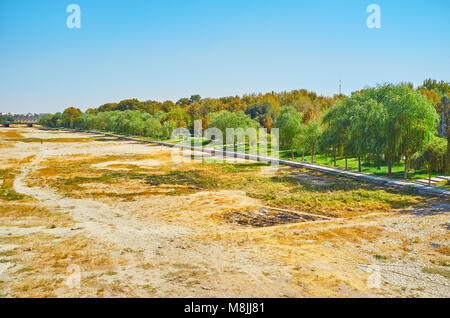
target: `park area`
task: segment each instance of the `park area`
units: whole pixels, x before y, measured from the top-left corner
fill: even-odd
[[[173,162],[171,148],[92,134],[21,127],[0,128],[0,297],[450,297],[450,202],[446,199],[416,194],[296,168],[281,166],[276,170],[266,163],[238,160],[232,163],[188,161]]]

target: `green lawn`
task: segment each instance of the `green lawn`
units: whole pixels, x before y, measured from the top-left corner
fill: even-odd
[[[387,176],[388,171],[388,167],[386,164],[380,166],[380,168],[369,164],[362,161],[362,172],[382,176]],[[404,163],[403,162],[392,165],[392,178],[399,179],[403,179],[404,173]],[[323,165],[333,167],[334,165],[333,158],[322,155],[315,155],[314,158],[315,164]],[[424,170],[413,170],[412,168],[408,174],[408,179],[415,180],[428,178],[428,171]],[[358,171],[358,158],[348,158],[348,170],[353,171]],[[336,167],[341,169],[345,169],[345,158],[336,161]],[[442,172],[433,172],[431,177],[441,176],[446,174]],[[280,155],[279,157],[290,158],[290,153],[285,153]],[[305,156],[306,161],[311,163],[311,156]],[[301,161],[301,156],[296,156],[295,159]]]
[[[381,176],[387,176],[388,166],[382,164],[380,168],[362,161],[362,172],[365,173]],[[209,142],[207,139],[200,137],[193,137],[195,138],[183,139],[168,139],[163,141],[173,143],[179,143],[187,145],[194,145],[194,141],[200,142],[202,146],[207,146]],[[428,179],[428,171],[424,170],[414,170],[412,168],[408,174],[408,179],[413,180],[424,179]],[[324,155],[315,155],[314,158],[315,164],[333,167],[334,165],[332,157],[328,157]],[[392,178],[399,179],[403,179],[404,167],[403,162],[392,165]],[[282,150],[272,154],[269,146],[268,148],[268,156],[277,156],[283,159],[291,159],[291,151]],[[357,158],[348,158],[348,171],[358,171],[358,162]],[[345,159],[342,158],[336,161],[336,168],[345,169]],[[294,160],[301,161],[302,159],[301,154],[295,153]],[[432,177],[444,175],[446,174],[442,172],[433,172]],[[306,162],[311,163],[311,155],[305,155]],[[244,153],[249,153],[249,146],[246,143]],[[226,150],[226,144],[222,147],[218,146],[214,148]],[[153,139],[148,137],[136,136],[137,138],[148,139]],[[444,188],[450,188],[450,185],[445,185]],[[257,150],[250,153],[257,154]],[[238,150],[236,146],[235,151]]]
[[[365,173],[381,176],[387,176],[388,172],[388,168],[387,164],[382,165],[379,167],[372,165],[362,161],[362,172]],[[428,171],[424,170],[417,170],[411,169],[408,173],[408,179],[413,180],[424,179],[428,179]],[[314,163],[320,165],[334,167],[333,158],[323,155],[314,155]],[[400,162],[392,166],[392,178],[397,179],[403,179],[404,173],[404,163]],[[348,158],[348,171],[358,171],[358,158]],[[282,150],[277,152],[279,157],[285,159],[291,159],[291,151]],[[186,144],[194,144],[194,138],[186,140],[168,140],[168,142],[172,142]],[[345,169],[345,157],[336,161],[336,168]],[[301,154],[295,153],[294,160],[301,161],[302,159]],[[203,138],[199,138],[202,145],[206,146],[209,142]],[[433,172],[432,177],[444,175],[446,174],[442,172]],[[311,155],[305,155],[306,162],[311,163]],[[245,146],[245,152],[249,154],[249,147],[247,143]],[[271,154],[269,147],[268,149],[268,155],[278,155],[275,153]],[[225,151],[227,146],[222,146]],[[448,185],[444,187],[450,187],[450,185]]]

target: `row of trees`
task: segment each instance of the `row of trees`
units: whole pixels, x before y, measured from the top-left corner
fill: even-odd
[[[331,98],[320,97],[304,90],[281,93],[275,93],[213,99],[202,99],[198,94],[173,103],[141,102],[137,100],[128,100],[115,104],[105,104],[96,109],[90,109],[84,113],[73,107],[67,109],[62,113],[45,115],[41,119],[41,123],[50,127],[68,127],[84,129],[94,129],[162,139],[169,138],[174,128],[183,127],[193,129],[195,119],[202,119],[203,128],[212,127],[220,129],[225,136],[227,128],[265,127],[270,132],[272,127],[279,128],[281,149],[289,151],[293,159],[296,152],[301,155],[303,161],[305,153],[310,154],[313,163],[315,154],[325,154],[333,157],[335,165],[338,158],[345,158],[347,169],[347,158],[358,158],[360,172],[362,160],[380,167],[385,164],[388,166],[388,175],[392,174],[392,165],[401,161],[405,164],[404,175],[405,179],[410,166],[434,169],[438,166],[448,168],[448,102],[449,96],[448,83],[426,80],[424,84],[416,89],[410,84],[385,84],[355,92],[350,96],[335,96]],[[333,107],[328,103],[333,102]]]
[[[303,114],[303,120],[306,124],[311,120],[320,118],[324,111],[328,110],[335,102],[343,98],[343,95],[337,95],[330,97],[318,96],[316,93],[305,90],[294,90],[289,92],[258,94],[254,94],[239,96],[233,96],[217,98],[203,98],[199,95],[193,95],[189,98],[181,98],[176,102],[168,101],[160,102],[151,100],[145,101],[140,101],[136,99],[130,99],[124,100],[118,103],[108,103],[95,108],[89,108],[85,113],[94,114],[118,110],[122,111],[129,110],[137,110],[143,113],[148,113],[152,115],[159,113],[164,113],[173,122],[178,121],[177,125],[193,130],[194,121],[200,119],[204,122],[205,129],[211,119],[210,114],[225,111],[233,113],[241,111],[248,115],[263,125],[270,129],[272,122],[282,106],[291,106]]]
[[[449,84],[433,81],[425,81],[424,85],[416,90],[409,84],[393,85],[389,84],[363,90],[339,101],[328,111],[324,115],[321,121],[312,120],[308,125],[302,124],[302,115],[290,107],[282,108],[275,124],[280,130],[280,146],[284,149],[289,149],[294,158],[294,151],[301,152],[309,151],[314,162],[314,154],[318,152],[333,156],[335,166],[337,157],[344,157],[347,165],[347,158],[356,157],[359,163],[359,171],[361,171],[361,160],[377,165],[388,164],[388,175],[392,175],[392,165],[404,160],[404,178],[406,179],[411,164],[416,168],[428,168],[431,176],[431,169],[442,168],[448,168],[449,161],[448,148],[448,95],[444,95]],[[436,85],[442,90],[440,95],[434,89],[430,92],[426,86]],[[435,103],[430,97],[434,97]]]
[[[11,115],[0,115],[0,122],[6,122],[13,123],[15,121],[15,117]]]
[[[418,91],[413,89],[408,85],[386,85],[368,89],[344,99],[336,104],[324,117],[323,121],[327,138],[324,142],[324,147],[328,146],[335,156],[341,155],[357,157],[360,163],[362,158],[371,161],[379,166],[383,162],[388,164],[388,174],[391,175],[393,164],[403,159],[405,165],[404,176],[406,180],[411,157],[423,149],[426,144],[435,136],[439,121],[439,117],[432,103]]]
[[[175,126],[171,121],[165,119],[163,113],[157,113],[153,115],[135,110],[131,110],[103,112],[95,114],[81,113],[75,118],[71,117],[67,112],[54,114],[56,115],[47,114],[42,117],[40,123],[48,127],[66,127],[87,130],[97,130],[117,133],[122,134],[141,136],[146,136],[157,139],[166,139],[170,137]]]

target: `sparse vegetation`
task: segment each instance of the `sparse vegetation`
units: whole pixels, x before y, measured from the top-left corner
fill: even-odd
[[[446,269],[436,268],[431,268],[426,267],[422,268],[423,273],[434,274],[440,275],[446,278],[450,279],[450,270]]]
[[[2,182],[0,186],[0,199],[7,201],[15,201],[23,199],[25,197],[21,194],[16,192],[12,187],[12,186],[14,179],[14,173],[12,170],[8,169],[0,169],[0,180],[2,180]]]
[[[209,177],[202,174],[201,171],[189,170],[191,171],[174,171],[167,174],[161,175],[156,174],[154,175],[150,175],[145,178],[146,183],[153,186],[164,185],[182,185],[204,190],[209,189],[216,187],[215,180]]]
[[[109,271],[105,273],[105,275],[112,276],[119,274],[118,273],[114,271]]]
[[[8,257],[13,256],[16,254],[16,251],[12,250],[7,250],[9,251],[4,251],[0,252],[0,256],[4,257]]]

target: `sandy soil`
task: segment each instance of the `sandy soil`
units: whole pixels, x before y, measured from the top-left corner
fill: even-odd
[[[260,227],[228,222],[221,216],[228,213],[256,211],[264,218],[268,208],[262,200],[249,197],[241,190],[199,191],[183,195],[145,194],[134,200],[122,200],[106,197],[73,197],[44,184],[32,175],[43,168],[54,168],[55,162],[85,159],[92,161],[91,168],[121,171],[139,167],[148,173],[170,165],[170,152],[167,148],[76,133],[46,131],[30,128],[0,128],[0,169],[14,169],[13,189],[25,197],[16,203],[2,200],[5,207],[0,214],[0,297],[48,296],[53,297],[79,296],[100,297],[349,297],[450,297],[449,260],[450,203],[428,200],[407,209],[362,214],[347,218],[332,218],[325,216],[320,219]],[[137,191],[146,187],[143,182],[133,180],[116,184],[88,183],[82,188],[90,191],[113,187],[110,192]],[[22,142],[19,138],[39,138],[44,142]],[[180,163],[176,166],[190,168],[192,164]],[[56,142],[53,138],[64,138],[65,142]],[[74,278],[79,283],[71,284]]]

